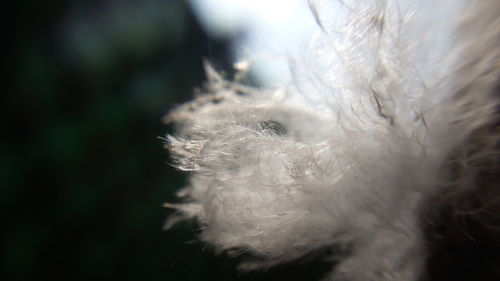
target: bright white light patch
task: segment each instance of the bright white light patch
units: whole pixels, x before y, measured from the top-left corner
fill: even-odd
[[[316,24],[307,5],[307,1],[299,0],[189,0],[206,30],[214,36],[224,37],[239,34],[244,34],[236,43],[233,52],[236,61],[250,60],[252,64],[251,71],[260,83],[267,85],[285,84],[290,78],[286,64],[287,56],[294,57],[303,48]]]

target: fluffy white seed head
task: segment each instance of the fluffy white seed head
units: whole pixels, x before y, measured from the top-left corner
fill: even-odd
[[[423,277],[425,261],[430,254],[426,245],[422,218],[431,210],[439,210],[444,203],[436,198],[446,193],[452,201],[475,188],[479,167],[466,167],[464,172],[454,174],[450,168],[461,160],[484,164],[484,169],[494,169],[498,153],[498,94],[496,90],[500,66],[500,1],[418,1],[310,1],[311,9],[318,21],[318,34],[301,57],[291,61],[295,83],[273,90],[255,89],[222,79],[215,71],[208,69],[209,83],[204,94],[173,111],[167,119],[178,124],[178,131],[168,138],[168,147],[178,168],[191,173],[190,186],[184,190],[185,203],[166,206],[176,208],[184,217],[195,218],[203,228],[200,239],[220,249],[234,252],[247,251],[268,262],[253,267],[264,266],[291,261],[320,248],[346,245],[351,253],[341,261],[327,278],[331,280],[417,280]],[[482,134],[479,140],[488,144],[478,148],[473,138],[478,132]]]

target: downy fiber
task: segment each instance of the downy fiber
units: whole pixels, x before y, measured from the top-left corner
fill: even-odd
[[[500,1],[492,0],[399,1],[395,0],[326,0],[309,2],[310,9],[318,23],[317,33],[300,56],[290,59],[293,82],[274,89],[255,89],[235,81],[227,81],[207,65],[208,82],[203,93],[194,100],[171,111],[166,120],[177,125],[177,130],[168,137],[167,146],[177,168],[190,173],[190,185],[179,192],[179,204],[165,204],[179,211],[166,222],[168,227],[180,219],[194,219],[202,229],[199,239],[220,250],[235,254],[246,252],[257,259],[242,265],[242,269],[253,270],[291,262],[319,249],[344,249],[342,256],[323,280],[380,281],[447,280],[499,280],[500,178]],[[335,259],[333,250],[325,258]],[[477,250],[464,250],[460,247],[470,247]],[[459,278],[452,275],[463,271]]]

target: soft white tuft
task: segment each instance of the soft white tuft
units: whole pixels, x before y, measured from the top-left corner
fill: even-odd
[[[167,117],[178,125],[177,134],[168,137],[168,146],[178,169],[191,172],[191,184],[184,192],[185,204],[166,204],[180,211],[184,217],[194,217],[203,228],[201,239],[219,249],[236,253],[247,251],[265,260],[262,264],[246,264],[248,268],[269,266],[294,260],[317,249],[339,245],[349,247],[349,253],[326,279],[331,280],[416,280],[422,277],[427,253],[422,225],[422,215],[435,196],[442,193],[459,194],[472,187],[468,184],[451,184],[447,168],[454,155],[468,144],[472,135],[493,123],[498,99],[493,92],[499,77],[500,1],[423,1],[367,0],[363,1],[310,1],[310,7],[318,21],[318,34],[301,57],[291,61],[294,78],[294,84],[275,90],[258,90],[225,80],[209,67],[209,82],[205,93],[193,101],[178,108]],[[482,156],[489,157],[493,147]]]

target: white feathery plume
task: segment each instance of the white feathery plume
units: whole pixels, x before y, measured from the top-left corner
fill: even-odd
[[[183,218],[194,218],[203,228],[200,239],[224,251],[248,251],[266,262],[256,264],[245,264],[247,268],[265,267],[294,260],[317,249],[338,246],[349,247],[349,253],[332,271],[325,280],[418,280],[423,277],[429,249],[425,245],[422,217],[431,209],[441,207],[435,198],[441,194],[459,197],[475,187],[467,180],[476,175],[474,171],[451,175],[448,168],[454,163],[475,158],[469,155],[460,158],[460,152],[470,149],[471,137],[498,122],[498,95],[495,91],[500,73],[500,1],[459,1],[338,0],[334,1],[310,1],[311,10],[318,22],[318,33],[301,56],[292,60],[293,83],[274,90],[256,89],[223,79],[207,65],[208,83],[204,94],[174,110],[167,118],[179,128],[173,136],[168,136],[168,146],[177,168],[191,173],[190,186],[182,192],[185,203],[165,205],[179,211]],[[498,156],[499,133],[497,129],[484,137],[489,145],[475,153],[483,160]],[[177,215],[167,222],[168,227],[180,219]]]

